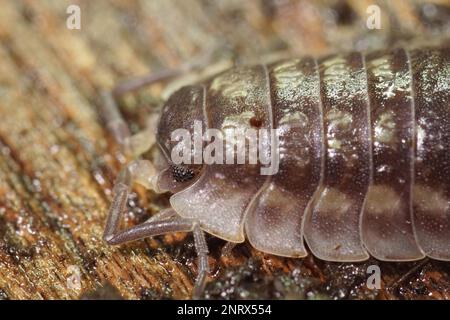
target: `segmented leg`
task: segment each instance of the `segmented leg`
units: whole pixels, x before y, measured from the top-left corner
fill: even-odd
[[[221,252],[221,256],[225,257],[229,257],[232,253],[232,251],[237,245],[237,243],[232,242],[228,242],[222,247]]]
[[[111,92],[102,92],[102,99],[100,114],[106,124],[106,126],[116,141],[122,148],[124,151],[128,149],[129,139],[131,135],[130,131],[120,112],[114,97]]]
[[[387,291],[393,293],[394,290],[398,289],[399,285],[400,286],[408,279],[414,274],[418,272],[419,270],[423,269],[423,267],[431,261],[428,257],[418,262],[410,269],[400,277],[387,286],[386,289]]]
[[[151,217],[147,220],[146,219],[145,223],[157,221],[161,221],[177,217],[178,216],[176,212],[173,209],[169,208],[168,209],[164,209],[159,212]]]
[[[173,78],[179,76],[189,70],[189,68],[183,66],[177,69],[166,69],[161,71],[157,73],[151,73],[141,76],[130,79],[116,86],[112,91],[112,95],[115,97],[119,97],[126,93],[134,92],[146,86],[159,82],[165,81]]]
[[[177,217],[160,221],[150,221],[119,232],[110,236],[107,241],[109,245],[116,245],[145,238],[169,233],[180,232],[188,232],[193,231],[195,246],[198,257],[198,275],[195,283],[193,296],[194,300],[200,298],[204,290],[209,269],[208,256],[209,251],[208,250],[204,234],[199,225],[193,220]]]
[[[130,155],[133,157],[137,157],[150,149],[154,144],[156,140],[155,136],[156,120],[156,116],[150,117],[148,127],[134,135],[131,135],[130,131],[120,112],[114,96],[112,92],[103,92],[102,95],[103,100],[101,114],[105,122],[108,129],[125,154]]]
[[[135,135],[131,135],[130,131],[120,112],[116,99],[127,93],[134,92],[152,84],[169,80],[176,78],[193,70],[203,68],[212,58],[212,51],[205,54],[187,64],[182,65],[175,69],[165,69],[155,73],[151,73],[130,79],[118,85],[111,91],[106,91],[102,93],[102,102],[100,112],[105,122],[108,129],[111,133],[116,141],[121,146],[123,153],[136,157],[142,154],[151,148],[155,142],[155,130],[157,117],[153,117],[151,126]]]
[[[145,238],[169,233],[180,232],[190,232],[195,229],[196,223],[192,220],[178,217],[176,218],[167,220],[146,222],[141,224],[119,232],[112,234],[108,238],[107,243],[111,245],[117,245]]]
[[[132,162],[128,165],[120,172],[115,184],[113,191],[113,200],[110,207],[107,221],[104,233],[104,240],[108,242],[117,232],[119,227],[121,215],[125,210],[126,205],[133,181],[137,182],[149,189],[152,189],[153,183],[152,178],[156,176],[156,171],[150,161],[146,160],[137,160]]]
[[[121,218],[125,210],[132,183],[137,182],[149,189],[157,190],[156,185],[157,172],[149,160],[135,160],[120,172],[113,190],[113,200],[109,212],[103,238],[108,244],[114,245],[135,240],[173,232],[186,232],[193,231],[195,244],[198,255],[198,275],[194,289],[194,297],[198,298],[203,292],[207,275],[209,271],[207,246],[203,232],[196,221],[179,217],[173,209],[167,209],[152,217],[142,224],[122,231],[119,230]],[[148,128],[132,136],[115,99],[128,92],[133,92],[151,84],[177,77],[187,72],[204,66],[204,58],[199,61],[184,65],[177,69],[171,70],[164,70],[158,73],[150,74],[132,79],[120,84],[111,91],[102,93],[103,101],[100,112],[109,130],[126,155],[136,158],[151,148],[155,142],[155,131],[157,117],[150,117]],[[210,51],[206,56],[208,62],[213,55]]]
[[[200,227],[198,223],[194,223],[193,233],[195,246],[198,257],[198,275],[195,283],[194,290],[193,299],[199,299],[204,291],[206,283],[207,276],[209,273],[208,252],[209,253],[207,245],[205,238],[204,231]]]
[[[135,181],[142,184],[147,187],[151,187],[150,177],[152,176],[150,171],[152,167],[150,161],[146,160],[137,160],[129,164],[119,175],[114,188],[113,199],[103,237],[106,242],[111,245],[116,245],[148,237],[175,232],[189,232],[193,231],[195,246],[198,256],[198,276],[195,283],[194,292],[194,298],[200,297],[204,289],[207,276],[209,272],[208,257],[208,251],[207,246],[203,232],[196,221],[179,217],[173,209],[167,209],[162,211],[148,220],[144,223],[122,231],[119,230],[121,219],[125,211],[128,197],[131,189],[132,183]]]

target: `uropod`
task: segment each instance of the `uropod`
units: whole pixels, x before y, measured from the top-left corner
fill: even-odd
[[[442,46],[408,50],[403,48],[366,53],[354,52],[315,58],[309,56],[256,65],[234,67],[177,90],[164,103],[157,126],[157,132],[145,131],[132,136],[118,110],[113,97],[178,73],[170,71],[136,80],[117,87],[112,94],[106,94],[103,115],[115,139],[137,157],[157,143],[164,164],[156,166],[148,160],[137,158],[129,163],[118,175],[104,235],[105,241],[112,245],[172,232],[193,232],[199,263],[194,298],[202,293],[208,272],[206,232],[233,243],[240,243],[247,239],[254,248],[270,254],[298,258],[308,255],[305,241],[312,255],[327,261],[354,262],[366,260],[371,256],[384,261],[413,261],[427,257],[450,262],[450,49]],[[174,139],[174,130],[183,129],[193,138],[198,125],[222,133],[232,127],[236,129],[275,130],[277,137],[276,149],[271,145],[275,140],[259,135],[259,153],[277,153],[278,166],[275,174],[261,174],[262,161],[240,163],[223,161],[209,163],[194,161],[179,163],[172,159],[181,141]],[[125,209],[131,187],[134,181],[158,192],[169,191],[171,208],[162,211],[143,223],[125,230],[119,230],[120,219]],[[206,145],[202,142],[192,147],[190,161]]]

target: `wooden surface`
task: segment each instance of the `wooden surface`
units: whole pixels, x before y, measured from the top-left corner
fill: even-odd
[[[420,23],[421,2],[394,1],[386,11],[401,13],[400,21],[383,15],[383,30],[369,32],[364,26],[368,1],[271,1],[116,0],[108,1],[4,0],[0,10],[0,299],[34,299],[123,298],[128,299],[189,298],[197,271],[192,236],[181,234],[164,236],[115,247],[106,246],[101,239],[114,178],[124,161],[98,115],[99,91],[111,88],[122,79],[180,65],[209,50],[216,49],[217,58],[230,54],[239,61],[251,60],[269,52],[289,50],[299,54],[318,54],[352,48],[371,49],[390,45],[393,34],[407,42],[418,34],[427,37],[449,30],[445,1],[434,1],[443,15],[429,17],[426,27]],[[416,263],[381,263],[373,260],[360,264],[325,263],[316,259],[284,259],[256,252],[247,244],[237,247],[230,258],[220,257],[220,250],[225,242],[209,237],[212,271],[205,298],[366,298],[429,298],[450,299],[449,264],[429,260]],[[125,97],[121,108],[134,131],[148,112],[157,112],[162,85],[156,85],[140,94]],[[137,187],[124,223],[129,226],[141,222],[167,204],[168,195],[158,197]],[[369,290],[365,287],[367,266],[372,264],[381,266],[383,290]],[[81,30],[67,30],[66,25],[66,7],[77,2],[81,8]],[[75,270],[81,273],[81,288],[69,285]]]

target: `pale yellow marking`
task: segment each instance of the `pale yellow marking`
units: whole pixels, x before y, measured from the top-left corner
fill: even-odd
[[[245,111],[240,114],[236,115],[232,115],[228,116],[223,120],[222,125],[222,130],[233,129],[244,129],[249,128],[251,127],[250,123],[250,119],[254,117],[255,117],[255,113],[252,111]]]
[[[252,80],[250,76],[245,74],[233,74],[233,69],[231,71],[219,76],[215,77],[211,85],[211,90],[220,92],[224,97],[233,99],[238,98],[245,98],[248,96],[249,92],[248,93],[249,84]]]
[[[323,80],[326,82],[342,82],[344,78],[347,78],[350,72],[347,62],[342,56],[337,56],[331,59],[326,60],[321,64],[324,68],[324,75]]]
[[[375,83],[376,88],[381,92],[384,98],[391,98],[395,96],[396,92],[403,91],[410,92],[411,86],[411,75],[407,72],[394,72],[392,69],[392,63],[389,56],[384,56],[368,63],[368,68],[378,80]]]
[[[437,218],[446,218],[450,213],[450,201],[445,195],[444,190],[437,190],[427,186],[419,185],[415,185],[413,189],[413,202],[415,207],[420,211],[427,214],[431,217],[433,216]]]
[[[402,200],[397,193],[393,189],[388,186],[384,185],[373,185],[369,187],[367,195],[365,207],[365,211],[371,212],[371,214],[391,216],[399,213],[403,206]]]
[[[394,74],[391,67],[390,61],[387,56],[383,56],[383,57],[370,61],[369,60],[368,66],[369,68],[373,73],[376,77],[381,77],[385,79],[392,79],[394,75]]]
[[[352,115],[351,113],[343,111],[337,110],[331,110],[331,111],[327,113],[326,118],[329,122],[329,127],[328,131],[334,131],[338,129],[340,131],[347,131],[351,129],[351,125],[353,120]]]
[[[375,122],[374,135],[374,144],[376,148],[382,143],[389,147],[393,149],[397,149],[397,142],[398,144],[396,133],[396,123],[394,117],[394,112],[390,110],[383,113],[377,118]]]
[[[292,208],[296,206],[298,199],[292,193],[285,190],[273,183],[272,182],[263,194],[261,199],[266,207],[273,208],[280,212],[286,212],[287,208]]]
[[[352,116],[350,113],[338,110],[333,110],[327,113],[326,118],[329,123],[327,131],[327,142],[330,154],[331,155],[335,155],[338,151],[341,152],[352,151],[348,148],[349,144],[342,141],[336,137],[336,133],[347,132],[351,129],[352,120]],[[340,150],[346,146],[348,150]]]
[[[348,214],[350,209],[352,205],[352,200],[345,194],[334,188],[325,188],[319,198],[314,209],[316,211],[320,211],[321,213],[325,213],[331,215],[336,218],[341,218],[345,215]]]
[[[300,60],[290,60],[279,65],[274,68],[273,73],[276,80],[276,84],[277,90],[283,90],[294,89],[300,86],[302,82],[305,78],[304,74],[298,69],[297,65]]]
[[[307,116],[303,113],[299,111],[298,111],[291,113],[287,113],[280,119],[279,124],[280,125],[288,124],[299,127],[304,128],[308,125],[309,120]]]

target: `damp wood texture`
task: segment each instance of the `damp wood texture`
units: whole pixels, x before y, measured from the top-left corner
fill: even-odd
[[[212,60],[232,59],[238,63],[257,61],[259,56],[289,51],[294,55],[322,55],[347,49],[364,50],[378,49],[397,43],[409,44],[427,39],[437,42],[448,36],[450,9],[443,1],[380,2],[382,30],[366,29],[367,7],[372,1],[176,1],[78,1],[81,11],[81,30],[66,29],[66,11],[69,1],[4,1],[0,13],[0,299],[79,299],[120,298],[129,299],[190,298],[197,270],[193,236],[181,233],[137,241],[117,247],[105,244],[102,238],[114,180],[125,159],[99,116],[100,92],[130,77],[177,67],[213,51]],[[211,271],[204,298],[385,299],[450,299],[450,268],[448,263],[428,259],[405,263],[380,262],[373,258],[361,263],[342,263],[324,262],[311,255],[303,259],[281,258],[255,250],[248,243],[240,244],[227,256],[220,256],[224,241],[207,236],[210,253],[209,262]],[[132,132],[144,128],[147,115],[158,112],[162,102],[162,83],[135,94],[126,94],[119,103]],[[123,224],[129,227],[141,223],[168,206],[168,195],[157,195],[135,185]],[[381,268],[381,289],[370,290],[366,284],[371,264]]]

